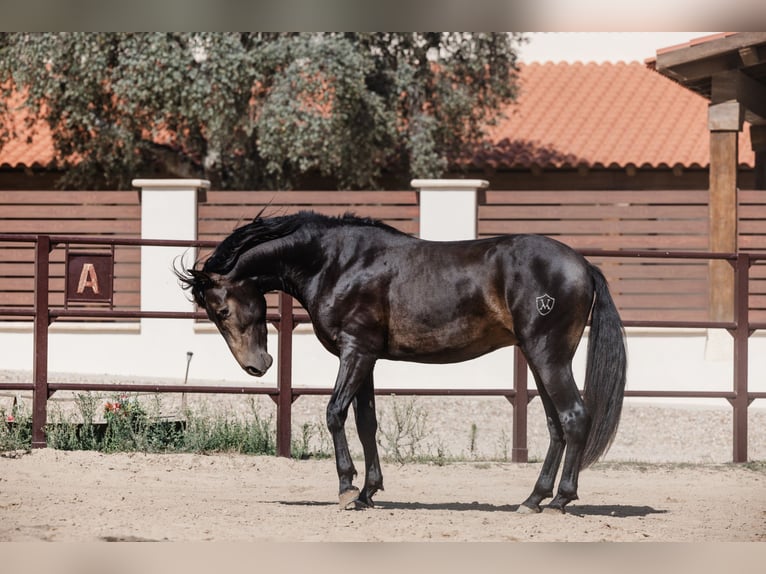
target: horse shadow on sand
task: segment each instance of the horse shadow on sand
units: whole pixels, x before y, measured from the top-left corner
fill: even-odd
[[[505,512],[514,513],[520,508],[518,504],[497,505],[488,503],[472,502],[468,503],[462,502],[433,503],[415,502],[375,501],[375,510],[437,510],[487,512]],[[669,511],[662,509],[656,509],[650,506],[622,505],[584,505],[572,504],[566,508],[566,514],[579,517],[590,516],[605,516],[615,518],[627,518],[644,517],[656,514],[665,514]],[[283,501],[275,501],[279,505],[296,506],[318,506],[337,507],[337,503],[328,501]],[[543,514],[562,514],[557,510],[543,508]]]

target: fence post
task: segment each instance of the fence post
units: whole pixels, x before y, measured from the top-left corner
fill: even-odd
[[[733,462],[738,463],[748,461],[748,409],[750,401],[748,394],[748,351],[750,331],[749,318],[749,269],[751,262],[748,253],[738,253],[736,261],[735,278],[735,298],[734,303],[736,326],[734,333],[734,349],[733,372],[735,398],[729,401],[733,407]]]
[[[291,431],[292,383],[292,341],[294,326],[293,306],[292,297],[284,292],[280,292],[278,306],[279,313],[278,336],[278,375],[277,419],[276,423],[277,427],[276,448],[278,456],[291,458]]]
[[[512,402],[513,408],[512,453],[512,462],[528,462],[527,425],[527,409],[529,401],[528,390],[528,384],[527,363],[525,357],[517,345],[514,349],[514,388],[515,394]]]
[[[199,190],[208,188],[210,184],[208,180],[188,179],[133,179],[132,185],[141,189],[141,239],[196,240],[198,215],[197,207]],[[141,246],[141,311],[193,311],[193,305],[178,286],[177,280],[172,271],[172,265],[175,258],[183,255],[189,248],[179,247],[165,247]],[[167,323],[160,319],[141,319],[142,330],[148,326],[156,326],[161,329],[167,328]]]
[[[710,140],[709,193],[709,244],[711,252],[732,252],[737,250],[738,176],[738,134],[742,129],[744,114],[744,107],[738,101],[725,101],[708,106],[708,124]],[[729,321],[734,310],[732,304],[736,296],[734,282],[726,261],[710,261],[710,309],[711,319],[715,321]]]
[[[487,180],[461,179],[413,179],[410,184],[418,190],[420,209],[420,238],[441,241],[475,239],[477,235],[479,193],[486,189],[489,184]]]
[[[47,423],[48,377],[48,359],[49,297],[49,263],[51,246],[50,237],[42,235],[37,238],[35,257],[35,288],[34,301],[35,311],[33,328],[34,332],[34,353],[33,380],[34,384],[32,414],[32,448],[46,448],[45,427]]]

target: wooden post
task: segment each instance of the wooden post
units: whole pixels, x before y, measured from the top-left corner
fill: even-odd
[[[519,462],[524,463],[528,462],[527,425],[527,409],[529,401],[528,389],[527,362],[523,354],[517,345],[514,349],[514,385],[515,395],[512,402],[513,406],[512,456],[512,462]]]
[[[738,132],[742,124],[741,106],[736,102],[729,101],[709,106],[710,147],[709,210],[710,251],[732,253],[737,251],[737,182],[738,160]],[[709,303],[710,319],[714,321],[732,321],[734,312],[734,278],[732,270],[726,261],[711,261],[710,266],[710,292]]]
[[[32,415],[32,448],[46,448],[46,442],[45,427],[47,423],[47,401],[49,396],[48,381],[48,358],[49,298],[49,263],[51,246],[50,237],[46,236],[39,236],[36,244],[35,265],[35,291],[34,298],[35,304],[34,329],[34,355],[33,378],[34,385]]]
[[[292,340],[295,323],[293,313],[293,302],[292,297],[280,291],[278,306],[279,310],[278,345],[278,374],[277,419],[276,423],[277,429],[276,444],[277,456],[291,458],[291,408],[293,399],[292,388]]]
[[[755,175],[754,188],[760,190],[766,190],[766,124],[751,125],[750,130],[750,135],[752,147],[755,154]]]
[[[738,463],[748,462],[748,409],[750,402],[748,391],[748,340],[750,335],[749,324],[749,273],[750,261],[748,253],[738,253],[735,270],[736,276],[736,298],[735,305],[737,326],[733,333],[734,339],[734,384],[735,398],[728,400],[733,408],[733,462]]]

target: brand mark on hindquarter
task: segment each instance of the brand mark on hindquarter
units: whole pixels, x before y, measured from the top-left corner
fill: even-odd
[[[540,315],[544,316],[548,314],[553,310],[555,303],[555,299],[546,293],[536,298],[536,303],[537,309]]]

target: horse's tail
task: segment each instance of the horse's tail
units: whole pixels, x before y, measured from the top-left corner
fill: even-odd
[[[588,343],[586,371],[583,400],[590,419],[590,427],[585,446],[581,468],[589,466],[608,450],[616,433],[621,413],[626,380],[627,360],[624,329],[618,311],[610,294],[606,279],[597,267],[590,265],[590,274],[595,288],[595,297],[591,314],[591,325]]]

